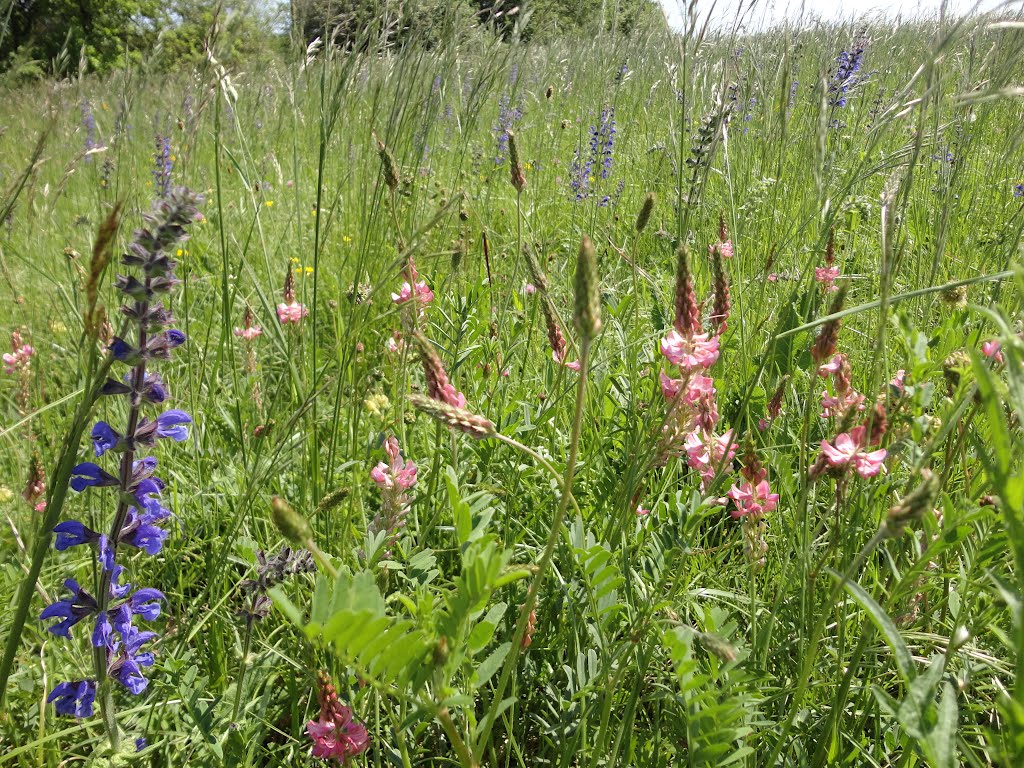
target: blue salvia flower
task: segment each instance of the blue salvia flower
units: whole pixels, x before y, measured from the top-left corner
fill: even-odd
[[[837,67],[829,86],[830,102],[833,107],[842,108],[846,106],[849,92],[854,88],[859,81],[858,74],[862,67],[865,48],[863,43],[857,42],[850,51],[842,51],[836,59]]]
[[[571,197],[577,201],[585,200],[590,196],[591,186],[595,181],[595,167],[600,166],[600,179],[609,179],[612,169],[616,131],[613,107],[603,109],[598,124],[591,126],[589,130],[590,137],[587,155],[578,149],[569,167],[569,180]],[[607,205],[607,200],[602,198],[599,205]]]
[[[84,148],[87,153],[97,147],[97,127],[91,104],[89,100],[83,100],[81,106],[82,125],[85,131]],[[86,155],[86,161],[91,162],[91,155]]]
[[[1013,192],[1013,196],[1019,198],[1024,196],[1024,183],[1017,183],[1014,187]]]
[[[497,144],[497,153],[495,161],[495,165],[502,165],[505,161],[508,151],[508,134],[524,116],[521,107],[512,105],[511,97],[506,91],[499,100],[499,108],[498,119],[492,131],[495,135]]]
[[[159,197],[165,198],[169,195],[171,188],[171,175],[173,168],[173,161],[171,157],[171,146],[170,137],[158,134],[155,141],[156,150],[154,158],[155,165],[153,173],[154,179],[154,187]]]
[[[187,439],[191,416],[180,409],[169,409],[150,418],[141,415],[142,406],[161,404],[168,396],[160,375],[147,370],[152,361],[168,358],[173,350],[185,342],[184,334],[171,326],[173,319],[163,299],[179,282],[174,278],[175,263],[170,256],[187,237],[186,227],[197,219],[199,197],[184,189],[169,189],[169,155],[158,184],[161,195],[121,261],[124,266],[138,269],[139,275],[119,275],[115,285],[127,298],[121,309],[132,339],[116,338],[108,349],[113,357],[132,366],[124,380],[108,379],[100,394],[127,398],[128,414],[123,431],[102,420],[92,430],[93,451],[98,459],[112,453],[120,456],[114,472],[89,461],[74,466],[69,486],[80,493],[88,488],[117,487],[116,507],[109,533],[100,533],[72,519],[54,526],[55,548],[60,551],[81,545],[95,546],[100,567],[96,591],[88,592],[71,577],[63,582],[68,596],[45,607],[40,618],[54,622],[46,628],[53,634],[68,638],[75,625],[92,619],[91,643],[96,649],[96,679],[65,682],[54,687],[48,698],[60,715],[90,717],[98,690],[106,690],[107,680],[115,680],[136,695],[148,686],[144,671],[156,662],[146,645],[157,636],[155,632],[140,630],[135,621],[153,621],[159,616],[164,595],[157,589],[120,583],[125,567],[117,562],[125,545],[152,555],[159,553],[169,532],[160,524],[172,515],[160,501],[166,485],[156,474],[157,459],[142,453],[164,437],[176,443]],[[166,140],[158,140],[158,163],[170,149]],[[116,731],[108,734],[115,749],[121,736]]]

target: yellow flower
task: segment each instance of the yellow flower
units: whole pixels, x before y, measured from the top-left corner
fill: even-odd
[[[345,244],[348,244],[352,242],[352,237],[347,235],[343,235],[342,239]]]
[[[309,274],[313,273],[314,269],[312,266],[306,266],[305,269],[305,274]]]
[[[300,263],[298,258],[296,257],[292,257],[291,260],[291,262],[295,264],[299,264]]]
[[[528,162],[525,165],[525,170],[528,171],[532,171],[532,164]]]
[[[302,273],[302,271],[301,267],[294,269],[295,273],[300,274]]]
[[[390,407],[390,402],[387,396],[381,393],[376,393],[368,397],[364,402],[364,407],[373,415],[379,417],[383,416]]]
[[[173,162],[176,160],[176,156],[172,154],[169,157],[170,161]]]
[[[274,203],[274,201],[272,200],[268,200],[264,202],[267,207],[272,207]]]

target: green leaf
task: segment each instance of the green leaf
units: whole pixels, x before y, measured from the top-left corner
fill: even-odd
[[[500,668],[511,647],[511,642],[506,642],[493,651],[487,658],[483,660],[477,668],[473,681],[474,685],[478,687],[484,685]]]
[[[901,636],[897,627],[881,607],[860,585],[855,582],[847,580],[842,585],[851,596],[867,613],[872,622],[882,635],[893,654],[896,664],[905,683],[909,686],[916,676],[916,670],[914,661]],[[829,574],[838,581],[843,578],[832,569],[828,569]]]

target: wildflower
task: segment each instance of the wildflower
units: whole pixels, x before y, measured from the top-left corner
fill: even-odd
[[[689,371],[698,368],[707,369],[716,362],[719,356],[719,340],[717,336],[709,339],[706,333],[685,336],[679,333],[676,329],[672,329],[661,342],[660,348],[661,352],[669,361],[683,369]]]
[[[171,175],[173,168],[173,160],[170,147],[170,138],[158,134],[155,141],[156,151],[154,158],[155,167],[153,172],[154,184],[157,193],[160,198],[167,198],[171,191]]]
[[[288,324],[290,323],[299,324],[304,317],[308,316],[309,312],[307,307],[296,300],[294,278],[291,271],[287,270],[283,290],[283,302],[277,305],[277,313],[279,320],[282,324]]]
[[[306,725],[306,730],[313,743],[312,756],[323,759],[334,759],[343,765],[348,758],[364,752],[369,747],[369,736],[365,726],[354,719],[351,709],[341,704],[334,688],[325,671],[318,673],[320,711],[318,719],[309,721]]]
[[[536,286],[531,283],[526,283],[524,287],[524,291],[526,295],[534,295],[537,291]]]
[[[821,451],[829,466],[840,468],[852,466],[860,476],[866,478],[875,476],[885,469],[883,464],[888,452],[884,449],[867,452],[863,450],[866,443],[866,429],[862,424],[853,428],[847,433],[842,433],[836,436],[833,444],[825,440],[821,440]]]
[[[252,326],[247,328],[243,327],[241,328],[237,327],[233,329],[234,335],[247,341],[251,341],[256,338],[262,335],[262,329],[258,326]]]
[[[772,493],[767,480],[763,479],[756,483],[746,482],[739,485],[734,484],[726,494],[734,503],[735,507],[731,513],[734,518],[739,518],[748,516],[758,516],[776,509],[780,494]]]
[[[842,108],[846,106],[849,94],[858,82],[858,74],[862,68],[865,46],[863,42],[858,41],[850,51],[842,51],[836,59],[837,66],[828,88],[830,96],[830,102],[833,107]]]
[[[1014,185],[1013,192],[1013,196],[1016,198],[1024,197],[1024,183],[1018,183]]]
[[[279,320],[282,324],[287,324],[292,323],[297,324],[309,314],[308,308],[302,304],[297,302],[293,302],[289,304],[281,303],[277,304],[277,313]]]
[[[703,433],[695,431],[686,436],[684,444],[688,465],[701,475],[701,486],[704,491],[718,474],[719,470],[728,471],[735,454],[736,445],[731,429],[716,438],[709,433]]]
[[[968,300],[968,287],[965,285],[958,285],[943,290],[940,294],[940,302],[952,311],[958,311],[966,308]]]
[[[1001,364],[1005,361],[1001,351],[1001,343],[997,340],[990,340],[982,343],[981,350],[984,355],[996,363]]]
[[[602,180],[609,178],[612,168],[614,143],[616,132],[613,107],[606,107],[602,111],[598,124],[590,127],[589,152],[585,153],[578,148],[570,165],[570,187],[573,199],[577,201],[587,199],[598,174]],[[600,165],[600,171],[595,175],[594,167]]]
[[[835,281],[839,277],[840,271],[838,267],[815,267],[815,280],[822,285],[822,288],[828,292],[834,292],[838,290],[838,286],[835,285]]]
[[[47,698],[47,703],[54,703],[57,714],[79,718],[91,717],[93,713],[93,704],[95,700],[96,686],[95,682],[91,680],[81,680],[72,682],[63,682],[54,687]]]
[[[380,462],[370,472],[370,477],[381,492],[381,508],[370,524],[368,532],[372,535],[382,531],[386,531],[385,554],[390,557],[390,550],[397,538],[398,532],[405,524],[405,517],[410,500],[405,492],[417,483],[417,467],[413,461],[403,459],[397,439],[390,435],[385,441],[384,448],[389,462]]]
[[[513,106],[510,94],[506,92],[499,98],[498,119],[491,132],[495,134],[497,146],[497,154],[495,160],[495,165],[502,165],[509,150],[509,141],[508,134],[523,117],[523,112],[521,106]]]
[[[905,385],[906,371],[900,368],[889,382],[889,386],[896,396],[904,396],[906,393],[906,383]]]
[[[149,685],[143,671],[155,663],[154,655],[142,647],[157,636],[155,632],[140,630],[132,624],[134,616],[149,621],[159,616],[162,593],[153,588],[136,588],[118,583],[125,568],[117,563],[118,547],[122,543],[150,552],[158,552],[167,533],[155,524],[171,514],[158,500],[166,485],[155,475],[157,460],[140,453],[159,438],[185,439],[191,416],[174,408],[151,420],[140,416],[141,405],[163,402],[167,394],[159,377],[146,369],[152,360],[169,358],[172,350],[186,341],[183,332],[167,327],[173,318],[159,299],[178,283],[173,277],[174,262],[166,255],[186,237],[185,226],[195,220],[198,198],[186,190],[168,190],[145,218],[145,226],[138,230],[122,264],[141,268],[144,279],[119,276],[116,285],[128,297],[122,311],[139,333],[137,348],[119,338],[110,346],[115,359],[127,361],[133,367],[123,383],[109,378],[101,394],[129,396],[128,434],[123,435],[105,422],[98,422],[91,433],[97,457],[115,449],[121,452],[116,476],[91,461],[73,467],[69,486],[78,493],[89,487],[117,487],[119,492],[114,524],[109,534],[96,533],[78,521],[66,520],[53,527],[58,551],[82,544],[95,545],[100,566],[100,588],[95,596],[84,591],[72,578],[64,582],[70,596],[43,609],[42,619],[60,619],[48,630],[66,637],[73,625],[95,614],[92,643],[96,650],[96,679],[57,684],[48,697],[59,713],[82,717],[91,715],[97,682],[112,678],[136,695]]]
[[[36,350],[30,345],[22,343],[20,334],[17,330],[12,333],[12,351],[9,353],[4,353],[1,358],[5,367],[5,373],[12,374],[28,370],[31,359],[35,354]]]
[[[391,294],[392,301],[397,305],[403,304],[415,298],[420,303],[425,305],[433,301],[435,296],[425,281],[419,281],[414,286],[407,282],[403,282],[399,292]]]

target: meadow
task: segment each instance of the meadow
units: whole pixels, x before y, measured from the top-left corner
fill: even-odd
[[[1024,435],[1021,240],[1024,231],[1023,22],[983,19],[809,25],[744,36],[702,29],[529,46],[461,29],[439,44],[382,53],[317,46],[275,59],[222,66],[215,40],[206,67],[167,75],[155,57],[134,69],[4,89],[0,115],[0,330],[5,368],[0,377],[0,617],[0,765],[220,765],[701,766],[1018,766],[1024,764]]]

